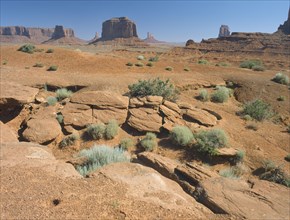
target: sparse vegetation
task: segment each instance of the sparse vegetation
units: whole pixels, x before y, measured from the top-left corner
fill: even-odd
[[[290,162],[290,154],[288,154],[284,159],[289,162]]]
[[[147,132],[145,137],[140,141],[140,145],[146,150],[144,151],[152,151],[156,148],[157,144],[156,135],[154,133],[148,132]]]
[[[73,92],[65,88],[61,88],[61,89],[56,90],[56,96],[59,101],[64,100],[62,99],[69,98],[73,93]]]
[[[194,138],[192,133],[190,129],[188,127],[184,126],[177,126],[173,128],[170,134],[170,136],[174,143],[181,146],[189,146]]]
[[[105,137],[106,126],[104,124],[98,123],[100,124],[93,124],[88,126],[86,130],[86,132],[90,138],[94,139],[92,140],[97,140],[101,139]]]
[[[41,68],[45,66],[41,63],[37,63],[32,67],[36,67]]]
[[[198,60],[198,64],[203,64],[204,65],[208,64],[208,61],[204,59],[200,59],[202,60]]]
[[[2,65],[7,65],[8,61],[6,60],[5,59],[2,63]]]
[[[246,153],[242,150],[238,150],[237,154],[236,152],[236,156],[235,160],[236,162],[240,162],[244,160],[245,154]]]
[[[216,92],[214,92],[211,96],[211,100],[214,102],[219,103],[223,103],[227,101],[229,99],[230,95],[230,90],[228,88],[224,87],[220,86],[222,87],[218,87]]]
[[[119,147],[125,150],[127,150],[131,147],[133,146],[133,140],[129,138],[125,138],[121,139],[121,140],[119,144]]]
[[[142,55],[138,55],[140,56],[137,56],[137,60],[144,60],[146,58]]]
[[[158,78],[154,78],[156,79],[143,80],[139,80],[138,83],[134,84],[128,86],[129,90],[130,90],[129,93],[131,97],[142,97],[152,95],[158,96],[162,96],[165,99],[171,101],[175,101],[177,98],[178,92],[175,88],[173,84],[168,80],[164,81]]]
[[[48,53],[53,53],[54,51],[55,50],[50,48],[45,52]]]
[[[238,163],[236,166],[232,166],[232,167],[221,170],[219,172],[220,175],[226,178],[237,179],[241,177],[246,171],[247,169],[242,163]]]
[[[116,120],[110,120],[106,126],[105,131],[105,136],[107,140],[110,140],[114,138],[118,133],[119,128],[118,124]]]
[[[34,45],[30,44],[26,44],[22,46],[17,50],[19,51],[31,54],[33,54],[36,47]]]
[[[267,180],[271,182],[273,182],[284,185],[288,187],[290,187],[290,179],[283,171],[280,166],[278,166],[274,163],[271,161],[265,161],[263,167],[265,171],[265,172],[260,175],[260,179]]]
[[[60,113],[59,112],[56,116],[56,118],[60,125],[61,124],[62,124],[64,119],[63,115]]]
[[[153,67],[153,63],[151,62],[150,62],[146,64],[146,66],[151,67]]]
[[[227,146],[228,140],[226,133],[223,130],[219,129],[211,129],[213,130],[201,131],[194,135],[194,137],[196,141],[195,146],[199,152],[201,152],[211,156],[218,155],[217,148],[219,148]]]
[[[168,71],[173,71],[173,68],[170,66],[168,66],[164,69]]]
[[[272,79],[273,81],[281,84],[288,85],[289,83],[289,77],[286,75],[282,73],[277,73],[273,79]]]
[[[190,68],[186,67],[185,66],[184,71],[189,72],[190,70]]]
[[[58,66],[53,65],[51,66],[46,70],[49,71],[57,71],[58,67]]]
[[[48,105],[50,106],[54,106],[57,102],[58,101],[56,97],[50,96],[49,97],[48,96],[46,100]]]
[[[246,126],[247,129],[257,131],[258,129],[258,128],[257,124],[251,123],[247,125]]]
[[[242,117],[245,121],[251,121],[252,119],[253,118],[249,115],[247,114]]]
[[[229,66],[229,64],[224,62],[219,62],[221,63],[217,63],[216,66],[221,66],[225,67]]]
[[[206,89],[202,89],[199,94],[198,97],[198,99],[204,102],[208,101],[209,99],[209,95],[207,90]]]
[[[277,101],[285,101],[286,99],[286,97],[284,96],[279,96],[277,99]]]
[[[130,66],[134,66],[134,64],[130,62],[129,62],[125,65],[132,67]]]
[[[149,60],[151,62],[157,62],[159,59],[159,57],[157,56],[153,57],[150,57]]]
[[[257,66],[259,70],[259,67],[263,67],[263,65],[261,61],[257,60],[246,60],[248,61],[244,61],[240,64],[240,68],[255,69]]]
[[[76,167],[77,171],[82,175],[85,176],[101,167],[112,163],[123,162],[129,162],[130,160],[129,156],[127,155],[123,149],[119,148],[113,148],[103,145],[99,146],[95,145],[90,149],[81,150],[78,156],[87,159],[85,163],[81,165]]]
[[[79,139],[79,136],[76,134],[72,134],[66,137],[59,143],[59,147],[62,148],[73,145],[75,142],[75,141]]]
[[[264,71],[265,69],[265,67],[261,65],[254,65],[252,68],[252,70],[257,71]]]
[[[259,99],[258,99],[256,100],[255,100],[246,104],[243,109],[243,113],[244,115],[248,115],[257,120],[260,121],[267,119],[273,116],[273,112],[271,106],[263,101]]]
[[[141,62],[139,62],[134,65],[138,67],[143,67],[145,65]]]

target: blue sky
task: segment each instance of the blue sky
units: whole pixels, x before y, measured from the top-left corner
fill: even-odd
[[[262,32],[271,33],[276,31],[279,25],[287,19],[289,6],[289,0],[255,1],[237,1],[233,0],[221,1],[196,1],[192,0],[182,1],[156,1],[152,0],[142,1],[133,0],[129,1],[99,1],[93,0],[87,1],[75,0],[57,1],[57,0],[45,1],[41,0],[27,1],[1,0],[1,15],[0,26],[13,26],[18,25],[30,27],[53,27],[58,24],[73,28],[77,37],[88,40],[94,37],[95,32],[101,34],[102,22],[113,17],[127,16],[137,24],[137,31],[140,38],[145,38],[147,32],[151,32],[156,39],[173,42],[183,42],[191,38],[198,42],[203,38],[205,39],[217,37],[220,25],[225,24],[229,26],[232,32]]]

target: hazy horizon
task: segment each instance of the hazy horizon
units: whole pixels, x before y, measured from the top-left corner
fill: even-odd
[[[136,23],[138,36],[143,40],[148,32],[152,33],[154,37],[158,40],[170,42],[184,42],[190,39],[197,41],[204,39],[213,38],[217,37],[220,25],[228,25],[231,32],[257,32],[272,33],[276,31],[279,25],[284,23],[288,15],[289,5],[289,1],[154,1],[150,0],[144,1],[56,1],[11,1],[1,0],[1,26],[16,26],[35,27],[52,28],[56,25],[62,25],[66,28],[72,28],[75,32],[76,36],[85,40],[89,40],[94,37],[96,32],[101,36],[102,24],[103,22],[113,17],[127,17]]]

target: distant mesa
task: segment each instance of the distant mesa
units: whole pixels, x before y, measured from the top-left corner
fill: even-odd
[[[186,43],[186,47],[191,46],[189,45],[194,45],[196,43],[191,39],[189,39]]]
[[[225,37],[231,36],[230,35],[230,33],[229,26],[225,25],[221,25],[220,30],[219,28],[219,33],[218,38]]]
[[[290,7],[288,10],[288,18],[284,23],[284,24],[279,26],[278,29],[279,30],[275,33],[279,32],[277,33],[282,33],[288,35],[290,35]]]
[[[96,41],[100,38],[98,33],[97,31],[93,39],[89,40],[88,44],[89,43],[91,43]]]
[[[148,32],[147,31],[147,36],[143,41],[146,43],[152,43],[150,44],[159,43],[167,43],[163,41],[156,40],[152,34]]]

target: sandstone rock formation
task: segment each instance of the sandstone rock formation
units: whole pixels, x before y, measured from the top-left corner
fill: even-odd
[[[0,143],[9,142],[18,142],[17,136],[16,135],[13,131],[9,126],[5,124],[0,121],[0,132],[1,134],[0,139]]]
[[[226,37],[230,36],[230,31],[228,26],[226,25],[221,25],[220,30],[219,28],[219,33],[218,37],[221,38],[222,37]]]
[[[290,9],[289,7],[288,14],[288,18],[284,23],[284,24],[279,26],[278,28],[278,32],[277,30],[278,34],[280,31],[280,33],[282,32],[283,34],[290,35]]]
[[[52,37],[54,39],[58,39],[64,37],[75,37],[74,35],[74,31],[71,29],[64,29],[64,27],[60,25],[56,25],[54,29],[54,31]]]
[[[196,44],[195,43],[192,39],[188,39],[190,40],[187,40],[185,47],[186,45],[186,47],[192,45]]]
[[[152,34],[148,32],[147,35],[147,36],[143,41],[146,43],[152,43],[150,44],[159,43],[166,43],[163,41],[156,40]]]

